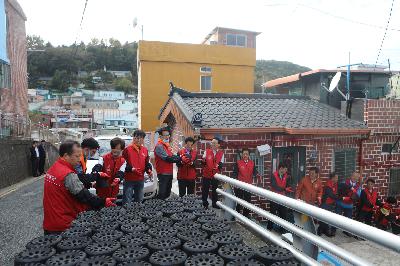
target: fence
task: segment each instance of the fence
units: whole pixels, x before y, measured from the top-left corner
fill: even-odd
[[[316,228],[308,228],[307,222],[313,226],[311,217],[324,222],[373,242],[391,249],[400,253],[400,237],[390,233],[342,216],[294,199],[245,183],[221,174],[216,174],[215,178],[228,184],[237,187],[291,209],[297,214],[300,219],[295,219],[295,225],[254,205],[238,198],[229,193],[220,189],[216,189],[218,193],[225,197],[225,203],[220,202],[216,203],[226,212],[240,220],[244,225],[249,227],[257,232],[263,237],[276,244],[288,249],[298,259],[305,265],[320,265],[316,260],[315,250],[321,247],[336,256],[354,265],[370,265],[370,263],[360,258],[324,239],[314,234]],[[227,206],[229,201],[234,202],[275,223],[293,233],[294,245],[291,245],[254,222],[240,214],[230,207]]]
[[[31,136],[31,124],[30,120],[26,117],[18,115],[10,115],[4,114],[0,112],[0,139],[3,138],[29,139]]]

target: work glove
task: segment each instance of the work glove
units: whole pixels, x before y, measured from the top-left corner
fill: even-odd
[[[92,169],[92,173],[101,172],[103,167],[101,164],[96,164]]]
[[[343,201],[347,201],[351,200],[351,197],[343,197],[343,199],[342,197]]]
[[[120,181],[124,179],[124,172],[122,171],[118,171],[115,176],[117,176],[115,177],[120,179]]]
[[[291,187],[287,187],[286,186],[285,191],[289,193],[293,193],[294,192],[292,188]]]
[[[221,161],[220,163],[219,161],[218,166],[219,171],[222,171],[222,167],[223,165]]]
[[[130,173],[131,173],[133,169],[131,165],[127,164],[125,168],[125,172]]]
[[[113,207],[118,206],[113,202],[117,199],[115,198],[106,198],[105,201],[105,206],[106,208],[111,207]]]
[[[111,178],[112,177],[108,174],[104,172],[100,172],[98,173],[100,178],[107,179]]]
[[[187,157],[185,156],[186,155],[182,156],[182,162],[185,164],[189,164],[191,161],[191,159]]]

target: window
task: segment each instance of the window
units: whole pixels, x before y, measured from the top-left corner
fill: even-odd
[[[392,168],[391,170],[390,168],[389,183],[389,196],[396,196],[400,195],[400,168]]]
[[[200,72],[205,73],[211,73],[212,70],[211,67],[206,67],[204,66],[200,68]]]
[[[201,82],[200,80],[201,86],[201,91],[211,91],[212,77],[207,75],[208,76],[201,76]]]
[[[226,38],[227,45],[233,46],[237,46],[246,47],[247,37],[245,35],[237,34],[228,34],[227,33]]]
[[[250,152],[250,159],[255,162],[254,163],[258,172],[262,177],[264,173],[264,160],[262,155],[261,157],[258,153],[252,152]],[[239,150],[237,154],[237,160],[240,160],[241,158],[241,150]]]
[[[396,143],[390,143],[382,144],[382,153],[390,153],[390,152],[394,153],[398,153],[399,151],[399,142],[394,146],[392,146]]]
[[[356,150],[354,149],[349,149],[345,150],[335,151],[334,156],[334,169],[336,173],[339,177],[339,181],[343,181],[344,180],[348,177],[355,171],[356,165]]]
[[[10,65],[0,60],[0,88],[10,88],[11,86],[11,78]]]

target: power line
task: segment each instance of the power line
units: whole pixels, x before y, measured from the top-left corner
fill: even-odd
[[[74,58],[77,52],[77,41],[80,33],[82,29],[82,26],[85,14],[86,8],[87,8],[88,0],[86,0],[85,3],[81,18],[78,31],[76,35],[76,37],[74,43],[74,56],[73,54]]]
[[[386,26],[382,40],[380,46],[377,56],[375,64],[374,69],[375,70],[377,64],[382,50],[383,44],[385,40],[388,28],[391,20],[393,8],[395,0],[392,0],[391,9],[390,7],[389,16],[386,25]]]
[[[345,17],[336,15],[320,9],[306,5],[298,3],[297,5],[313,10],[323,14],[326,15],[339,19],[347,21],[352,23],[370,27],[381,29],[385,28],[384,27],[377,25],[367,23],[358,21]],[[386,30],[396,31],[400,32],[400,29],[394,28],[387,28],[386,26]]]

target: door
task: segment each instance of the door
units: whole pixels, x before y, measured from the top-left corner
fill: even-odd
[[[291,187],[295,189],[297,185],[301,178],[305,176],[306,164],[305,166],[306,158],[306,147],[289,146],[291,147],[273,147],[272,152],[272,173],[277,170],[279,163],[283,163],[287,166],[288,170],[288,177],[289,177],[288,181]]]

